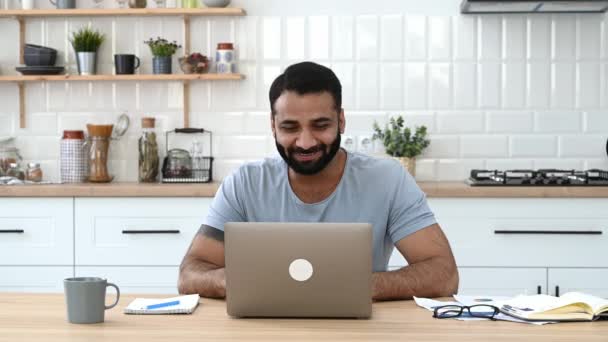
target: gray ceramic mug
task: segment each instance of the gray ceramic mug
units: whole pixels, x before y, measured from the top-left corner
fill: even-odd
[[[95,277],[79,277],[75,278],[68,278],[64,280],[64,288],[66,300],[68,321],[71,323],[99,323],[104,321],[105,310],[110,309],[117,305],[120,297],[120,289],[114,284],[108,283],[106,279]],[[116,291],[116,301],[110,306],[105,306],[106,288],[109,286],[114,287]]]
[[[52,1],[54,0],[49,0],[52,4],[56,6],[57,9],[71,9],[76,8],[76,0],[60,0]]]

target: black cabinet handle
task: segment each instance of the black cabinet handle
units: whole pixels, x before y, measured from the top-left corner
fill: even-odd
[[[201,128],[178,128],[173,131],[176,133],[183,133],[187,134],[200,133],[204,133],[205,131],[205,129]]]
[[[537,294],[539,294],[540,295],[542,291],[542,289],[540,285],[538,285],[537,288]]]
[[[0,230],[0,233],[24,233],[24,230],[22,229],[15,229],[11,230],[10,229],[6,230]]]
[[[124,234],[179,234],[181,230],[122,230],[123,235]]]
[[[567,230],[494,230],[494,234],[525,234],[530,235],[534,234],[553,235],[602,235],[603,233],[601,230],[597,231],[589,231]]]
[[[555,296],[558,297],[560,296],[560,293],[559,286],[555,286]]]

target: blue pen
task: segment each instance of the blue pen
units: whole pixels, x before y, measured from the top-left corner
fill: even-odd
[[[160,308],[177,305],[180,304],[180,301],[178,300],[174,301],[149,305],[145,308],[147,309],[155,309]]]

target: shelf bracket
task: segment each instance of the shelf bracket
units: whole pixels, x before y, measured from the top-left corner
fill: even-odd
[[[25,96],[25,85],[22,81],[17,83],[19,95],[19,127],[22,129],[26,128],[26,117]]]
[[[190,126],[190,116],[189,118],[190,110],[190,82],[186,80],[186,81],[183,82],[183,127],[185,128],[189,128]]]
[[[26,28],[24,18],[20,16],[19,16],[15,18],[18,22],[19,26],[19,62],[20,64],[24,64],[24,49],[26,32]]]

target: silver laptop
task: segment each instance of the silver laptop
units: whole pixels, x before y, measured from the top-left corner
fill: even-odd
[[[229,222],[225,224],[225,260],[227,313],[236,317],[318,317],[369,318],[371,314],[372,230],[371,224],[356,223],[242,223]]]

